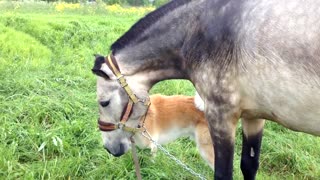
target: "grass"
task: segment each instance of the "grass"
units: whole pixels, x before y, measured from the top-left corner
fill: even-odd
[[[57,12],[52,4],[36,3],[17,4],[6,2],[0,2],[0,77],[0,179],[135,179],[134,167],[130,153],[118,158],[112,157],[103,148],[96,122],[98,116],[95,92],[95,77],[90,70],[93,64],[93,54],[98,53],[105,55],[109,53],[109,46],[143,15],[139,14],[120,14],[102,11],[98,8],[91,10],[85,7],[71,11]],[[320,179],[320,139],[306,134],[293,132],[269,121],[266,125],[262,147],[260,168],[257,179]],[[139,150],[139,157],[142,170],[142,174],[145,179],[196,179],[191,175],[182,169],[160,151],[153,163],[148,150]],[[193,142],[184,137],[166,146],[168,150],[195,170],[209,178],[214,174],[201,158]],[[190,82],[177,80],[160,82],[150,92],[169,95],[178,94],[193,95],[194,89]],[[241,147],[240,124],[237,134],[234,168],[235,179],[242,179],[239,156]]]

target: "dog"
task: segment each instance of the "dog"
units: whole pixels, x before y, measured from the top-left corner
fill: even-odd
[[[153,140],[160,144],[165,144],[173,141],[180,137],[189,137],[195,140],[201,156],[209,165],[214,170],[214,151],[212,142],[208,127],[208,125],[203,112],[204,105],[199,96],[196,93],[196,97],[184,96],[179,95],[177,96],[172,96],[154,95],[150,96],[151,104],[145,118],[144,127],[149,133]],[[136,133],[134,137],[137,146],[142,149],[146,148],[150,148],[153,156],[154,156],[158,148],[154,144],[140,133]]]

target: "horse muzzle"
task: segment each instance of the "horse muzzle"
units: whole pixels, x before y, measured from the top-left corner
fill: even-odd
[[[113,155],[115,157],[119,157],[126,153],[126,149],[127,149],[125,145],[122,143],[121,142],[118,146],[108,147],[105,143],[104,147],[107,151],[108,153]]]

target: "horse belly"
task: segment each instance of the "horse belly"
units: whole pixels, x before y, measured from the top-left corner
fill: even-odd
[[[287,102],[293,104],[284,104],[286,103],[281,104],[273,103],[275,104],[264,107],[270,109],[271,114],[274,118],[274,121],[279,123],[292,130],[299,131],[311,134],[320,136],[320,125],[319,127],[320,119],[320,107],[319,103],[317,104],[307,104],[298,102],[290,101],[290,99],[286,99],[288,100]],[[309,107],[313,105],[315,106],[313,107]]]
[[[270,70],[260,71],[255,75],[250,75],[249,78],[242,82],[243,87],[242,92],[244,92],[241,108],[247,111],[247,114],[251,114],[256,117],[251,118],[266,118],[279,123],[290,129],[316,135],[320,135],[320,86],[319,84],[320,78],[306,74],[308,73],[300,74],[299,78],[294,74],[293,74],[287,69],[283,69],[279,71],[274,71]]]

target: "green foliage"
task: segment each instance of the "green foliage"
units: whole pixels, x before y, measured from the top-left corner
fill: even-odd
[[[157,7],[158,7],[170,1],[168,0],[155,0],[152,2],[151,2],[148,0],[101,0],[107,4],[120,4],[124,5],[139,6],[144,6],[153,5]]]
[[[103,2],[107,4],[119,4],[123,5],[140,6],[151,5],[151,2],[148,0],[62,0],[64,1],[58,0],[44,0],[42,1],[49,2],[61,2],[74,3],[78,3],[95,2]],[[154,2],[153,2],[155,6],[159,6],[164,4],[165,3],[169,1],[170,0],[154,0]]]
[[[160,7],[160,6],[165,4],[166,3],[170,1],[168,0],[155,0],[154,3],[154,4],[156,7]]]
[[[97,129],[96,120],[98,116],[95,91],[95,77],[90,70],[92,66],[94,53],[99,53],[105,55],[109,53],[109,46],[137,20],[141,17],[140,15],[124,16],[126,15],[113,14],[95,9],[94,13],[89,13],[88,9],[69,12],[55,12],[53,6],[46,4],[29,4],[16,8],[15,4],[2,4],[0,18],[0,143],[0,179],[135,179],[134,168],[130,153],[118,158],[112,157],[102,147],[100,134]],[[320,142],[319,138],[300,133],[296,133],[269,122],[266,126],[262,147],[260,168],[257,179],[320,179]],[[142,174],[145,179],[196,179],[166,157],[163,153],[159,152],[153,163],[148,150],[139,150],[139,157],[142,170]],[[182,138],[166,146],[170,152],[199,172],[210,178],[213,174],[211,170],[201,158],[194,143],[188,139]],[[194,95],[194,89],[191,83],[187,81],[163,81],[150,90],[154,94],[159,93],[169,95],[177,94]],[[239,125],[237,134],[234,170],[235,179],[243,179],[239,167],[240,161],[241,137]]]
[[[125,4],[128,2],[125,0],[101,0],[105,3],[108,4]]]

